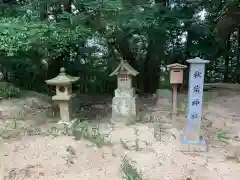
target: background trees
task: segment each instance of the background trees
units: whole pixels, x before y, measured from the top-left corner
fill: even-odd
[[[46,88],[44,80],[56,76],[61,66],[65,66],[70,74],[81,77],[80,86],[81,92],[112,92],[116,85],[115,79],[108,76],[115,67],[121,58],[127,59],[141,74],[137,77],[136,85],[141,92],[148,93],[155,92],[156,88],[168,86],[164,69],[166,65],[175,62],[184,63],[187,58],[198,56],[212,61],[207,67],[207,80],[211,81],[240,82],[240,32],[238,28],[240,23],[240,10],[238,1],[228,0],[214,0],[210,1],[200,0],[74,0],[0,0],[0,62],[2,70],[5,74],[6,80],[21,87],[45,92]]]

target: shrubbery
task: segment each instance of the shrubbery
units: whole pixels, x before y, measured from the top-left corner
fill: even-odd
[[[16,98],[20,97],[21,93],[20,89],[9,83],[1,82],[0,85],[0,97],[1,99],[10,98]]]

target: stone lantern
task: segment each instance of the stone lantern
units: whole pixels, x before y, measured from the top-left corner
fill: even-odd
[[[120,119],[129,123],[136,120],[138,112],[137,103],[136,104],[137,98],[137,97],[135,93],[135,88],[133,88],[132,84],[132,80],[133,76],[135,76],[139,74],[140,73],[130,66],[130,65],[126,60],[122,60],[118,66],[110,75],[111,76],[116,75],[117,77],[117,88],[115,91],[115,95],[112,101],[112,121],[119,121]]]
[[[56,95],[52,97],[52,100],[57,102],[59,104],[60,112],[60,119],[61,119],[59,123],[70,123],[72,119],[71,104],[71,98],[72,100],[75,96],[76,95],[72,93],[72,83],[77,82],[75,81],[79,80],[79,77],[74,77],[69,75],[65,73],[65,68],[61,67],[63,68],[60,68],[60,72],[58,76],[52,79],[46,81],[47,84],[50,85],[56,86]]]

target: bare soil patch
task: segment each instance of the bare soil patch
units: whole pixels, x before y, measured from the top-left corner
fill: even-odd
[[[176,119],[172,120],[169,115],[170,111],[169,100],[165,99],[160,99],[157,104],[156,99],[148,97],[141,98],[141,122],[128,126],[121,124],[114,126],[108,122],[111,115],[111,97],[99,97],[91,100],[91,103],[84,105],[79,105],[83,98],[75,100],[77,116],[81,119],[88,119],[89,123],[86,125],[93,131],[84,138],[77,140],[72,136],[63,135],[53,129],[54,125],[58,119],[57,113],[54,117],[50,113],[52,105],[48,98],[33,96],[20,99],[4,100],[0,103],[0,109],[2,113],[1,120],[0,133],[2,138],[1,143],[1,167],[2,179],[8,180],[19,179],[33,180],[37,179],[41,180],[45,179],[54,180],[72,180],[77,179],[88,180],[116,180],[124,179],[124,163],[126,158],[133,161],[131,166],[136,169],[143,180],[185,180],[190,177],[194,180],[238,180],[240,176],[240,135],[239,131],[240,123],[240,93],[232,91],[214,89],[214,91],[205,93],[205,102],[203,111],[202,132],[209,146],[207,152],[185,152],[181,151],[181,145],[179,140],[179,136],[183,129],[185,124],[186,102],[187,95],[180,95],[179,113]],[[160,139],[156,140],[154,137],[154,125],[148,122],[153,116],[162,121],[165,126],[162,130]],[[218,140],[217,134],[225,132],[227,139]],[[133,172],[127,167],[129,173]],[[140,179],[137,175],[135,180]]]

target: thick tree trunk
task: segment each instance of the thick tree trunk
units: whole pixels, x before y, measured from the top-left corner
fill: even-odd
[[[226,51],[225,56],[225,62],[224,66],[225,64],[224,78],[224,82],[228,82],[229,78],[228,74],[229,76],[229,59],[230,61],[229,56],[229,52],[231,47],[230,46],[230,35],[229,33],[227,40],[225,42],[225,53]]]
[[[48,7],[46,2],[42,2],[41,0],[40,5],[40,19],[43,20],[47,20],[48,18]]]
[[[121,55],[123,59],[127,60],[131,66],[135,69],[140,72],[140,75],[136,76],[138,77],[135,77],[133,82],[136,89],[139,93],[142,93],[143,93],[144,89],[140,87],[145,86],[141,84],[143,84],[142,78],[142,76],[143,78],[141,69],[136,61],[136,55],[131,51],[129,41],[128,43],[128,39],[131,37],[125,36],[124,37],[124,32],[120,31],[119,31],[115,33],[115,39],[114,46],[118,51]],[[140,92],[139,91],[140,89]]]
[[[59,74],[61,66],[62,67],[64,67],[63,61],[64,57],[64,55],[62,55],[58,57],[50,60],[48,67],[47,76],[48,80],[49,79],[56,77]]]
[[[65,0],[64,7],[64,11],[70,13],[72,12],[72,7],[71,7],[73,0]]]
[[[129,46],[128,39],[130,37],[124,36],[124,33],[119,31],[115,34],[116,40],[114,44],[116,48],[120,53],[124,59],[128,60],[128,61],[132,67],[139,71],[140,73],[141,74],[136,77],[136,83],[137,87],[136,88],[141,90],[140,94],[141,93],[154,93],[159,86],[159,74],[158,76],[159,71],[159,67],[158,60],[159,50],[156,50],[156,44],[153,39],[149,41],[149,46],[148,46],[146,58],[144,62],[144,67],[140,68],[137,63],[135,58],[136,56],[131,50]]]
[[[189,66],[189,64],[185,61],[191,58],[190,48],[192,45],[192,35],[191,31],[188,31],[186,39],[185,54],[185,59],[182,59],[181,64]],[[188,89],[189,79],[189,69],[188,67],[185,71],[184,69],[184,80],[183,85],[180,86],[182,87],[178,88],[182,91],[186,91]],[[188,25],[187,26],[187,27],[191,25],[190,24]]]
[[[131,51],[129,42],[128,41],[129,36],[128,38],[128,36],[124,36],[124,32],[119,31],[115,33],[115,37],[116,41],[114,43],[115,48],[116,48],[121,55],[123,59],[127,60],[130,63],[131,67],[132,65],[135,69],[137,66],[135,59],[136,55]]]
[[[158,75],[160,70],[159,69],[159,63],[157,63],[158,58],[158,54],[155,49],[156,49],[154,40],[150,40],[147,50],[146,61],[145,59],[144,66],[144,92],[147,93],[154,93],[159,86],[159,75]]]
[[[236,73],[236,77],[237,83],[240,83],[240,27],[238,30],[238,43],[237,58]]]

